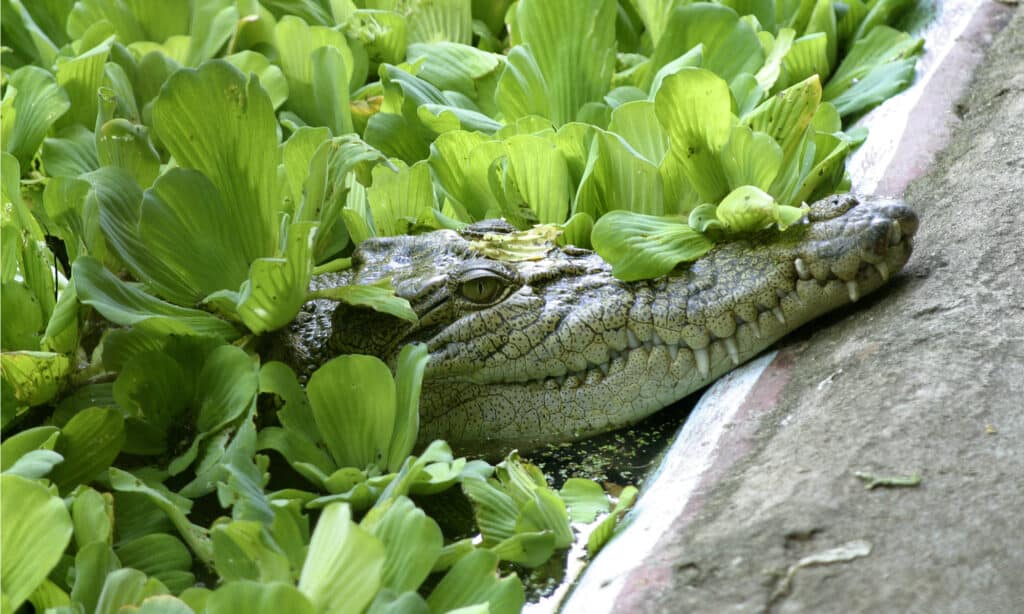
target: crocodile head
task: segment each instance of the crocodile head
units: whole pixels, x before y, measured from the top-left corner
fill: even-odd
[[[511,228],[495,221],[472,225],[461,233],[445,230],[420,235],[369,239],[355,251],[351,270],[316,280],[316,286],[374,283],[389,278],[397,294],[408,300],[420,318],[416,325],[369,310],[320,302],[311,310],[320,314],[297,326],[298,343],[326,345],[328,356],[344,353],[371,353],[392,362],[403,345],[415,341],[426,343],[430,354],[421,395],[421,440],[445,438],[462,449],[530,448],[542,443],[574,439],[633,423],[716,379],[804,323],[882,286],[908,259],[918,219],[906,205],[891,200],[855,198],[847,194],[812,204],[806,224],[719,245],[700,259],[658,279],[626,283],[611,276],[611,267],[591,251],[551,245],[539,259],[514,262],[487,257],[474,242],[483,233],[511,232]],[[316,363],[324,353],[308,350],[304,359]]]

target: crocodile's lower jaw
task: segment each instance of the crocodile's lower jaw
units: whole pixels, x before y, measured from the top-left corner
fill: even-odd
[[[693,350],[684,343],[666,344],[656,338],[642,344],[631,337],[628,349],[611,353],[609,363],[591,365],[579,372],[533,380],[512,382],[472,382],[443,379],[425,381],[422,389],[420,441],[424,443],[441,437],[456,442],[460,452],[487,453],[516,447],[523,451],[545,444],[586,437],[634,423],[705,386],[756,355],[799,326],[827,312],[847,304],[881,287],[892,272],[900,270],[910,256],[910,238],[901,238],[890,246],[885,260],[878,264],[862,263],[854,280],[843,281],[830,274],[824,279],[815,279],[801,262],[794,262],[793,290],[779,295],[779,307],[760,311],[756,321],[737,325],[735,334],[726,339],[713,339],[706,348]]]

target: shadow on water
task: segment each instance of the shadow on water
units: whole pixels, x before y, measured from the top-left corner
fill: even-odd
[[[675,436],[706,389],[703,388],[631,426],[575,442],[552,444],[525,455],[529,461],[538,466],[548,476],[554,488],[559,488],[568,478],[577,477],[591,479],[602,483],[613,496],[626,485],[641,486],[649,473],[656,468]]]
[[[552,487],[559,488],[570,478],[585,478],[600,482],[608,493],[616,497],[626,485],[641,487],[653,471],[657,469],[675,437],[706,389],[695,392],[679,401],[631,426],[575,442],[552,444],[525,455],[525,459],[536,465],[545,473]],[[520,575],[526,590],[528,612],[548,612],[553,610],[578,578],[586,563],[583,557],[586,539],[583,535],[574,547],[551,559],[538,568],[528,569],[513,565],[508,568]]]

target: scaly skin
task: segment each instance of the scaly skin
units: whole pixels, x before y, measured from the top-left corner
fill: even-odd
[[[607,263],[590,251],[553,247],[540,261],[504,262],[481,256],[466,240],[486,231],[509,231],[501,222],[485,222],[458,233],[451,231],[367,240],[355,251],[352,270],[316,279],[314,286],[373,283],[390,277],[397,294],[409,300],[421,320],[416,326],[376,312],[319,301],[310,304],[287,338],[293,364],[306,373],[329,357],[343,353],[372,353],[392,363],[404,343],[426,342],[430,355],[421,395],[421,441],[443,437],[463,450],[490,451],[575,439],[630,424],[703,387],[806,322],[880,287],[909,257],[918,219],[908,207],[895,201],[837,196],[812,205],[808,224],[720,245],[692,264],[679,267],[670,275],[641,283],[615,280]]]

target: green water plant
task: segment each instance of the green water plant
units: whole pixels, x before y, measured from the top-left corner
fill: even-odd
[[[908,84],[923,42],[895,28],[914,0],[777,0],[772,2],[616,0],[211,0],[161,3],[114,0],[2,0],[0,287],[2,306],[0,490],[4,563],[0,570],[0,610],[174,612],[519,611],[526,595],[518,573],[563,554],[576,537],[574,523],[597,523],[586,549],[596,554],[637,494],[627,487],[616,501],[594,482],[572,479],[559,489],[515,452],[496,465],[459,456],[442,440],[418,447],[418,397],[427,359],[423,346],[408,346],[391,367],[370,356],[337,356],[302,378],[265,349],[311,297],[353,304],[414,321],[417,315],[387,284],[308,291],[313,274],[344,269],[354,246],[366,238],[451,228],[498,216],[529,232],[523,241],[495,246],[503,258],[529,257],[551,239],[597,250],[624,280],[661,275],[738,235],[801,223],[806,202],[847,188],[844,160],[864,135],[848,123]],[[437,510],[461,508],[470,520],[461,524]]]

